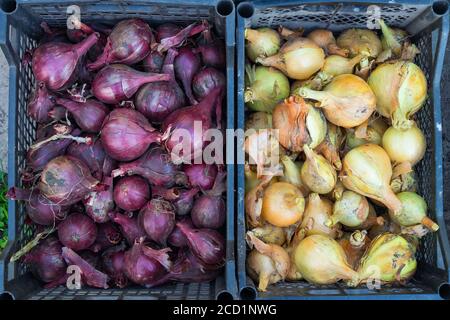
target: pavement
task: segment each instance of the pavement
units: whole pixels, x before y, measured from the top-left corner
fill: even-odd
[[[8,129],[8,123],[7,119],[8,111],[8,65],[3,53],[0,49],[0,171],[7,171],[7,155],[8,137],[7,133]]]

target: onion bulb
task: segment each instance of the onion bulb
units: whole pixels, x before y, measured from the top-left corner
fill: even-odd
[[[339,152],[345,137],[340,127],[337,126],[329,122],[327,125],[328,130],[325,138],[320,145],[315,148],[316,152],[324,156],[333,166],[336,170],[340,170],[342,166],[342,162],[341,161]]]
[[[258,282],[258,289],[261,291],[266,291],[267,286],[285,279],[290,266],[290,259],[285,249],[280,246],[273,244],[267,244],[260,240],[250,233],[247,233],[247,241],[249,245],[253,249],[249,254],[247,258],[247,271],[249,275],[253,280]]]
[[[300,171],[301,169],[302,163],[298,162],[294,162],[289,156],[283,154],[280,158],[284,168],[284,175],[279,177],[279,181],[286,182],[292,184],[298,188],[302,193],[305,197],[309,192],[307,186],[302,182],[301,177]]]
[[[370,240],[367,236],[367,231],[365,230],[360,231],[358,230],[350,234],[347,234],[342,238],[337,241],[341,246],[346,254],[347,260],[350,266],[355,270],[358,266],[361,258],[367,248],[370,244]]]
[[[390,57],[393,56],[393,58],[399,58],[403,60],[413,60],[415,56],[419,51],[416,46],[409,41],[409,37],[408,33],[404,30],[396,28],[391,28],[385,24],[383,20],[379,20],[380,27],[382,32],[381,41],[384,52],[389,52],[386,54]]]
[[[342,280],[349,280],[358,281],[358,275],[349,265],[344,251],[340,245],[333,239],[329,237],[321,235],[311,235],[302,240],[295,249],[294,254],[294,259],[298,270],[307,281],[314,284],[332,284]]]
[[[373,228],[376,227],[385,225],[386,223],[385,219],[383,215],[379,216],[377,216],[376,212],[372,204],[370,202],[369,205],[369,212],[367,217],[364,222],[363,222],[359,225],[355,227],[344,226],[344,229],[348,231],[364,230],[368,230]]]
[[[290,39],[283,45],[277,54],[264,58],[257,58],[256,62],[266,66],[274,67],[280,70],[290,78],[298,80],[305,80],[321,69],[324,63],[325,55],[323,49],[317,46],[311,39],[299,37],[299,38]]]
[[[325,224],[330,227],[340,222],[342,224],[346,226],[353,227],[357,227],[361,225],[367,218],[369,214],[369,203],[365,197],[355,192],[351,191],[345,191],[342,195],[342,197],[335,202],[333,208],[333,214],[330,218]]]
[[[368,119],[375,110],[377,102],[374,94],[366,82],[359,77],[351,74],[338,75],[325,87],[323,91],[317,91],[302,87],[298,93],[305,98],[316,100],[320,102],[320,107],[324,109],[325,117],[332,123],[338,126],[349,128],[357,126],[361,124]]]
[[[418,66],[411,62],[405,61],[399,61],[390,63],[384,63],[378,66],[370,75],[368,79],[368,83],[376,97],[377,101],[377,111],[383,116],[392,120],[392,125],[398,129],[406,129],[411,127],[415,123],[409,119],[414,114],[421,108],[425,101],[427,94],[427,81],[423,72]]]
[[[392,162],[397,163],[409,162],[413,166],[420,161],[424,157],[426,149],[426,140],[422,131],[414,124],[410,128],[403,130],[397,129],[393,127],[388,128],[384,134],[382,140],[382,145],[389,156]]]
[[[338,37],[336,43],[341,48],[348,49],[351,57],[361,54],[366,56],[376,58],[382,51],[382,45],[380,39],[374,31],[366,29],[356,29],[352,28],[345,31]]]
[[[291,85],[291,95],[295,94],[299,95],[298,91],[299,93],[300,88],[305,87],[314,90],[321,90],[331,81],[333,77],[324,72],[320,71],[312,77],[306,80],[298,80],[294,81]]]
[[[244,151],[248,154],[249,160],[251,164],[256,164],[257,170],[257,177],[259,178],[263,175],[264,171],[268,171],[267,167],[274,168],[274,164],[278,161],[280,153],[280,145],[277,139],[277,132],[272,129],[263,129],[249,135],[244,142]]]
[[[278,130],[278,139],[281,145],[291,151],[295,152],[299,152],[303,150],[303,145],[307,145],[311,148],[317,147],[325,138],[327,131],[327,123],[325,118],[320,111],[304,101],[300,96],[291,96],[276,106],[273,112],[273,128]]]
[[[394,193],[399,193],[403,191],[415,192],[417,189],[417,183],[415,173],[412,169],[411,171],[404,173],[402,173],[397,176],[392,178],[390,185]]]
[[[266,112],[253,112],[246,118],[245,123],[245,129],[246,131],[252,129],[256,130],[267,129],[271,129],[272,127],[272,115]]]
[[[262,226],[252,229],[246,233],[250,233],[262,241],[268,244],[270,244],[283,245],[286,241],[286,234],[283,228],[272,225],[269,223],[265,222]]]
[[[337,55],[331,55],[326,58],[323,66],[322,71],[329,75],[334,76],[345,74],[352,74],[355,66],[363,59],[363,55],[360,54],[350,59]]]
[[[363,144],[370,143],[381,145],[382,141],[382,137],[384,133],[388,127],[386,123],[382,117],[375,118],[371,117],[367,122],[358,127],[354,129],[346,129],[346,144],[349,149],[354,148]]]
[[[436,223],[426,216],[427,210],[427,205],[425,201],[422,197],[417,194],[413,192],[402,192],[396,195],[402,204],[402,208],[398,213],[389,212],[391,220],[401,226],[407,227],[419,224],[423,225],[432,231],[436,231],[440,228]]]
[[[244,166],[245,184],[245,189],[246,193],[247,193],[259,184],[259,180],[255,171],[252,170],[251,166],[247,163],[246,162]]]
[[[325,51],[328,55],[338,55],[343,57],[347,57],[349,52],[347,49],[343,49],[338,47],[336,43],[336,40],[331,31],[324,29],[315,29],[309,33],[307,37],[314,42]]]
[[[394,212],[398,212],[401,208],[401,202],[392,191],[390,187],[390,182],[392,175],[392,169],[390,160],[388,154],[380,146],[373,144],[365,144],[349,151],[346,155],[343,161],[343,167],[341,173],[341,179],[345,187],[360,194],[378,201],[382,203],[388,208]]]
[[[258,57],[266,57],[271,56],[275,54],[279,51],[281,44],[281,40],[280,36],[277,31],[269,28],[265,28],[253,29],[246,28],[244,32],[244,36],[247,41],[245,49],[246,49],[247,57],[254,63]]]
[[[287,227],[301,220],[305,207],[305,200],[300,190],[295,186],[289,183],[283,182],[277,182],[272,184],[265,189],[262,207],[262,215],[263,219],[275,226],[282,227]]]
[[[301,169],[301,179],[311,191],[317,193],[322,194],[326,194],[332,191],[336,184],[337,176],[336,172],[330,163],[322,156],[317,154],[307,146],[305,144],[304,151],[306,156],[306,160],[303,165]]]
[[[290,87],[288,78],[280,71],[274,68],[259,66],[258,67],[247,65],[246,68],[246,74],[244,99],[247,107],[254,111],[260,111],[272,113],[274,107],[281,101],[289,96]]]

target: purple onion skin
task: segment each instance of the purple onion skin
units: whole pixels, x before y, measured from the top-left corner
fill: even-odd
[[[210,165],[204,164],[193,164],[191,165],[187,165],[184,167],[184,171],[188,178],[189,182],[192,187],[197,187],[203,190],[210,190],[214,185],[215,180],[218,172],[217,166],[214,164]]]
[[[114,200],[117,206],[122,209],[129,212],[139,210],[145,205],[150,198],[151,194],[150,188],[146,180],[139,176],[129,176],[121,178],[115,185],[114,188]]]
[[[126,287],[128,283],[128,279],[124,273],[124,260],[125,252],[121,246],[117,246],[106,250],[102,255],[102,268],[105,273],[110,277],[115,286],[122,288]]]
[[[79,213],[75,213],[70,215],[63,221],[58,225],[58,237],[63,245],[77,251],[88,249],[92,245],[93,245],[97,237],[97,227],[93,220],[87,216]]]
[[[66,216],[68,212],[68,207],[63,207],[52,202],[43,196],[37,189],[33,190],[16,188],[17,187],[13,187],[9,189],[6,195],[9,199],[26,201],[26,211],[29,218],[35,223],[39,225],[52,226],[56,224],[57,220],[63,220]]]
[[[89,99],[84,103],[77,102],[67,99],[61,98],[57,98],[56,103],[66,108],[70,112],[78,126],[81,129],[85,132],[92,133],[98,133],[102,126],[104,120],[110,111],[109,108],[102,103],[94,99]]]
[[[51,90],[56,91],[64,89],[71,85],[76,80],[78,75],[76,73],[79,61],[84,54],[97,42],[99,35],[94,33],[78,44],[70,44],[58,42],[54,42],[46,43],[38,47],[34,52],[32,60],[32,69],[37,81],[42,82]]]
[[[89,250],[85,250],[78,252],[78,255],[90,265],[94,268],[96,268],[100,267],[100,257],[96,253]]]
[[[110,222],[103,223],[97,224],[97,236],[94,244],[90,247],[90,251],[97,253],[113,246],[117,244],[122,240],[122,236],[119,230],[114,224]]]
[[[84,206],[87,215],[97,223],[104,223],[109,221],[109,213],[113,210],[115,206],[113,194],[113,187],[111,183],[106,190],[92,191],[83,201]]]
[[[196,98],[200,100],[206,97],[212,90],[216,88],[220,88],[224,90],[226,86],[226,79],[223,73],[212,67],[206,67],[200,71],[194,76],[192,84],[194,94],[195,94]]]
[[[191,210],[194,202],[194,198],[200,189],[196,188],[186,190],[186,189],[173,188],[167,189],[163,187],[159,186],[152,186],[152,197],[159,197],[169,201],[173,204],[175,208],[176,214],[180,216],[187,215]]]
[[[41,27],[44,32],[44,36],[40,39],[39,44],[40,45],[41,45],[48,42],[65,42],[63,43],[69,42],[69,40],[66,36],[66,31],[63,29],[54,29],[50,28],[46,22],[42,22],[40,25]]]
[[[200,228],[204,228],[217,229],[223,226],[225,222],[226,213],[225,200],[220,196],[207,195],[203,195],[195,200],[193,207],[191,211],[191,215],[192,221],[195,227]]]
[[[30,97],[27,107],[27,113],[31,118],[39,123],[43,123],[43,124],[51,122],[52,118],[48,114],[54,105],[54,96],[47,89],[44,82],[42,81],[37,84],[37,86]]]
[[[155,28],[155,33],[156,41],[159,43],[163,39],[175,36],[176,34],[182,30],[182,28],[172,23],[164,23]]]
[[[214,40],[213,43],[205,44],[199,46],[195,51],[201,54],[204,65],[220,69],[224,69],[226,65],[225,47],[223,41],[218,40]]]
[[[139,214],[138,219],[140,226],[146,233],[149,239],[165,247],[167,244],[167,239],[173,230],[175,223],[175,209],[171,203],[162,199],[152,199],[142,208]]]
[[[130,246],[134,244],[136,240],[141,238],[145,238],[145,231],[140,228],[137,218],[115,212],[109,214],[112,221],[118,224],[120,228],[122,234],[127,241]]]
[[[95,189],[99,183],[91,174],[89,168],[81,161],[73,157],[65,155],[53,159],[43,168],[38,186],[41,193],[51,201],[60,205],[72,205],[85,198],[89,193]]]
[[[176,77],[182,82],[183,88],[188,99],[192,105],[198,104],[192,93],[192,80],[195,74],[199,71],[201,64],[198,55],[194,53],[192,49],[188,47],[184,47],[179,50],[179,53],[174,62],[174,68]]]
[[[201,263],[201,261],[187,249],[179,251],[178,257],[170,271],[170,280],[186,283],[191,283],[212,281],[218,277],[221,271],[220,268],[211,268]]]
[[[55,236],[49,236],[44,239],[25,256],[23,262],[30,265],[33,273],[42,281],[46,283],[54,281],[63,277],[66,273],[67,266],[62,256],[62,245]]]
[[[169,236],[167,240],[168,244],[171,246],[180,248],[188,246],[188,242],[186,237],[179,227],[175,225],[173,230]],[[184,217],[179,221],[181,221],[186,224],[190,227],[193,227],[192,220],[188,217]]]
[[[137,63],[145,58],[149,53],[154,42],[154,37],[151,28],[147,23],[140,19],[128,19],[120,22],[115,26],[109,35],[105,46],[103,52],[96,61],[88,65],[89,70],[96,70],[107,64],[118,63],[129,65]]]
[[[157,73],[161,72],[164,61],[164,55],[161,53],[157,51],[151,51],[148,56],[145,57],[142,63],[143,68],[145,72]]]

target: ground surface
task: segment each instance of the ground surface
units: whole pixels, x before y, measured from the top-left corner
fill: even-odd
[[[0,49],[0,171],[6,170],[7,164],[7,121],[8,99],[8,72],[6,60],[3,54]]]

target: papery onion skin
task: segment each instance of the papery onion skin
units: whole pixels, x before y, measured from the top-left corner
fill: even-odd
[[[41,81],[37,85],[29,99],[27,105],[27,114],[32,118],[39,123],[47,123],[51,121],[51,119],[48,113],[54,105],[54,98],[52,93],[50,93],[46,87],[45,82]]]
[[[332,191],[336,185],[337,179],[337,175],[335,170],[327,160],[321,155],[317,154],[307,146],[305,146],[304,149],[307,159],[304,163],[301,169],[301,177],[307,188],[313,192],[321,194],[326,194]]]
[[[246,118],[245,125],[245,130],[253,129],[256,130],[264,129],[268,129],[272,128],[272,115],[268,113],[264,112],[253,112]]]
[[[341,48],[348,49],[351,57],[361,54],[365,55],[369,57],[377,57],[381,53],[382,49],[382,45],[380,39],[374,31],[366,29],[353,29],[355,28],[344,31],[337,39],[337,45]]]
[[[92,219],[85,215],[77,213],[72,214],[58,225],[58,237],[63,245],[77,251],[86,249],[90,247],[95,241],[97,237],[97,228],[95,224]]]
[[[266,28],[252,29],[247,28],[244,32],[244,36],[247,41],[246,48],[246,55],[252,62],[256,62],[256,58],[261,57],[266,57],[271,56],[275,54],[279,51],[281,44],[281,39],[278,33],[274,30],[270,28]]]
[[[363,57],[362,55],[358,55],[351,59],[346,58],[338,55],[331,55],[326,58],[323,66],[322,71],[331,76],[336,76],[342,74],[352,74],[355,66],[360,62]]]
[[[325,223],[330,226],[334,225],[339,222],[344,225],[350,227],[357,227],[361,225],[367,218],[369,214],[369,203],[365,197],[352,191],[346,190],[342,195],[342,197],[335,202],[333,208],[333,215],[329,218],[331,219]]]
[[[397,129],[393,127],[388,128],[384,134],[382,140],[382,146],[388,154],[392,162],[397,163],[409,162],[413,166],[419,162],[424,157],[426,150],[426,140],[423,133],[416,125],[412,125],[409,129],[403,130]]]
[[[167,239],[173,230],[175,225],[175,207],[169,202],[162,199],[152,199],[141,209],[138,218],[139,223],[141,227],[147,234],[148,238],[161,245],[166,246]]]
[[[117,206],[122,209],[126,211],[135,211],[141,209],[146,203],[150,197],[150,188],[146,180],[139,176],[128,176],[120,179],[114,186],[114,200]]]

